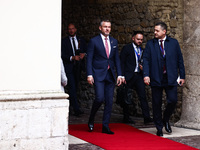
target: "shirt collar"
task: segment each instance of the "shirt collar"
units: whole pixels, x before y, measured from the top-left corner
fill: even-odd
[[[161,40],[165,41],[166,39],[166,35],[163,39],[159,39],[159,43],[160,41]]]
[[[105,40],[106,37],[102,34],[100,34],[102,39]],[[107,36],[107,40],[109,40],[109,36]]]
[[[139,47],[138,45],[138,47],[133,43],[132,42],[134,49],[140,48]]]
[[[73,37],[69,36],[72,41],[72,38],[77,39],[76,35]]]

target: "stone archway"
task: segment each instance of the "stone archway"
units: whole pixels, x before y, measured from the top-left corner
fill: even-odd
[[[108,13],[107,17],[111,19],[113,23],[112,34],[118,40],[121,47],[130,41],[132,30],[142,30],[145,34],[145,41],[152,38],[153,36],[152,28],[156,20],[161,20],[166,22],[168,26],[169,35],[175,38],[179,41],[182,51],[185,63],[186,73],[186,83],[183,88],[179,88],[177,109],[172,117],[173,122],[179,120],[181,115],[181,120],[175,124],[178,126],[189,127],[191,128],[200,129],[200,102],[199,98],[200,89],[199,80],[200,72],[197,65],[200,64],[199,58],[200,54],[198,53],[200,48],[200,28],[199,24],[200,20],[200,11],[199,9],[200,5],[198,0],[165,0],[165,3],[161,0],[150,0],[152,1],[144,0],[139,1],[129,0],[90,0],[80,1],[78,6],[77,1],[67,0],[63,0],[63,29],[71,19],[77,24],[78,24],[79,34],[83,35],[88,40],[98,33],[97,27],[101,17],[102,18]],[[84,107],[88,108],[91,106],[91,102],[93,98],[92,90],[83,80],[82,85],[84,86],[82,91],[82,99],[84,103]],[[114,105],[114,112],[120,113],[120,109]],[[151,99],[151,95],[148,91],[148,98]],[[103,13],[102,10],[106,10]]]

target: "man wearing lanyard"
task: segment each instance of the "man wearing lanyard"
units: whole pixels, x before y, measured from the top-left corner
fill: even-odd
[[[163,136],[162,128],[165,126],[165,130],[169,133],[173,132],[172,131],[169,122],[170,117],[174,111],[177,101],[177,82],[178,74],[180,75],[180,79],[178,83],[181,87],[185,81],[185,70],[181,50],[179,44],[177,40],[166,36],[167,30],[167,25],[163,22],[158,22],[154,28],[154,39],[148,41],[143,55],[143,65],[144,83],[147,85],[151,85],[152,95],[153,114],[154,122],[156,126],[157,130],[157,136]],[[167,104],[162,117],[162,97],[163,89],[165,90],[167,99]]]
[[[121,52],[120,58],[121,60],[122,75],[124,76],[123,81],[129,88],[135,88],[136,91],[138,95],[140,101],[142,112],[144,118],[144,122],[145,124],[149,123],[153,121],[152,118],[150,118],[149,108],[147,100],[146,101],[145,85],[143,81],[143,77],[142,70],[143,70],[142,63],[142,55],[143,51],[140,46],[142,45],[143,39],[143,33],[139,31],[137,31],[133,33],[132,40],[133,42],[130,44],[124,46]],[[125,123],[134,123],[134,121],[130,119],[129,115],[129,108],[128,104],[125,103],[123,107],[123,112],[124,116],[123,121]]]

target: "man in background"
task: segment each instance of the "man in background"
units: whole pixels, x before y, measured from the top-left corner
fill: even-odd
[[[77,95],[78,87],[81,75],[81,71],[84,70],[85,65],[84,60],[85,55],[86,51],[86,43],[84,39],[83,38],[76,35],[77,31],[77,30],[74,24],[70,23],[68,26],[68,36],[63,39],[61,45],[61,56],[64,64],[65,70],[68,80],[68,87],[70,103],[73,108],[75,117],[76,116],[79,116],[84,113],[80,108],[78,101]]]
[[[153,121],[151,117],[150,116],[148,103],[146,99],[145,86],[144,82],[143,81],[143,77],[142,70],[143,72],[142,59],[143,50],[141,47],[143,40],[143,33],[140,31],[135,31],[133,34],[132,39],[132,43],[125,45],[122,50],[120,56],[121,61],[122,75],[124,76],[123,81],[126,85],[127,83],[128,88],[135,89],[139,98],[141,106],[143,116],[145,125],[146,124],[149,123]],[[125,123],[134,123],[134,121],[130,118],[130,114],[129,105],[125,103],[124,102],[123,108],[123,112],[124,116],[123,121]]]

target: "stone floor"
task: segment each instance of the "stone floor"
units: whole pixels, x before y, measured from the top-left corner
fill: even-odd
[[[171,134],[167,134],[163,129],[164,137],[165,138],[167,138],[190,146],[195,148],[200,149],[200,130],[188,129],[184,128],[180,128],[172,126],[173,133]],[[88,150],[103,150],[103,149],[97,146],[77,138],[73,136],[69,135],[69,150],[83,150],[81,149]],[[134,127],[144,131],[147,132],[154,134],[156,133],[156,130],[153,123],[148,125],[144,125],[143,122],[143,118],[133,117],[131,118],[137,123],[133,124],[129,124],[132,125]],[[89,111],[90,110],[84,110],[85,113],[80,117],[75,117],[77,116],[70,115],[69,120],[69,124],[80,124],[85,123],[86,125],[88,121]],[[113,123],[122,123],[122,121],[123,115],[116,114],[112,114],[110,122]],[[95,123],[102,123],[102,112],[100,111],[98,111],[95,119]]]

